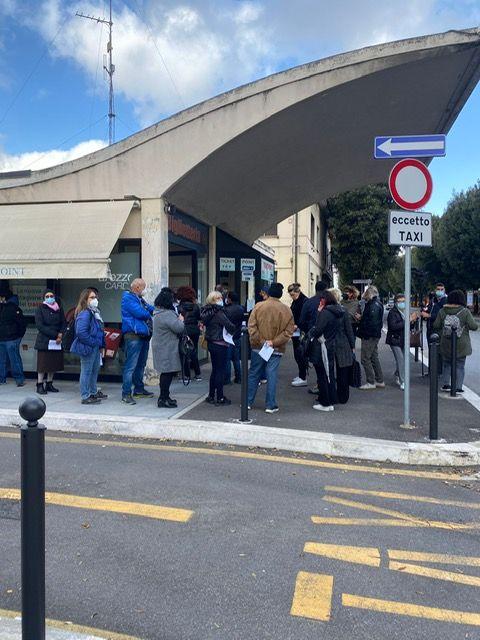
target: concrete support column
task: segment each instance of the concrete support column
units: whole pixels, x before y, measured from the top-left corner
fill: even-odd
[[[141,264],[142,276],[147,284],[145,298],[151,305],[161,288],[168,285],[169,266],[168,247],[168,219],[164,210],[165,202],[161,197],[154,199],[142,199],[141,208],[142,243],[142,255]],[[145,380],[147,384],[152,385],[158,384],[158,375],[153,368],[152,354],[150,350],[147,366],[145,370]]]
[[[216,226],[209,226],[209,247],[208,270],[208,274],[209,292],[214,290],[217,283],[216,262],[217,247],[216,238]]]

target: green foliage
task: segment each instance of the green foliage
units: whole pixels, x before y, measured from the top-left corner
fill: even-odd
[[[349,191],[327,200],[327,205],[321,209],[326,217],[332,239],[332,260],[339,270],[342,282],[348,283],[355,279],[363,279],[370,278],[376,282],[395,266],[398,248],[388,246],[388,212],[394,205],[387,187],[383,185],[370,185],[353,191]]]

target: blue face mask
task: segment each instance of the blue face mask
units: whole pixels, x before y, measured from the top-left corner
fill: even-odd
[[[435,294],[438,298],[442,298],[445,294],[443,290],[437,290],[436,289]]]
[[[224,304],[223,300],[218,300],[216,303],[217,306],[219,306],[223,307],[224,305]]]
[[[406,303],[404,302],[399,302],[398,301],[397,306],[400,310],[404,310],[406,306]]]
[[[49,296],[45,298],[45,301],[46,303],[51,305],[55,303],[55,297],[54,297]]]

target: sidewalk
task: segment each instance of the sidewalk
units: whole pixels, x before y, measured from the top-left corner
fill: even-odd
[[[403,393],[394,382],[394,360],[390,348],[386,346],[383,334],[380,346],[380,359],[385,378],[386,388],[367,392],[350,388],[350,401],[345,405],[337,405],[334,412],[324,413],[311,409],[316,397],[307,393],[307,387],[291,387],[291,380],[298,374],[290,345],[280,365],[277,400],[281,411],[267,415],[264,411],[265,385],[259,388],[253,410],[248,413],[254,424],[299,430],[307,430],[406,442],[424,442],[429,436],[429,376],[421,377],[421,363],[411,358],[411,418],[416,428],[408,430],[400,428],[403,418]],[[439,437],[448,442],[469,442],[480,440],[480,412],[463,398],[454,399],[441,392],[439,396]],[[204,403],[197,406],[183,415],[182,419],[207,420],[230,420],[240,417],[240,385],[225,386],[225,395],[233,401],[230,407],[217,407]],[[310,369],[309,386],[315,385],[315,371]]]
[[[406,430],[400,426],[403,421],[403,393],[393,382],[393,356],[382,338],[380,356],[385,376],[386,388],[368,392],[352,389],[349,404],[335,407],[335,412],[323,413],[312,410],[314,396],[308,394],[306,387],[294,388],[290,383],[297,373],[290,345],[281,363],[277,397],[281,410],[275,414],[267,414],[263,411],[265,386],[259,388],[254,409],[248,413],[252,424],[240,424],[240,385],[225,386],[225,393],[232,401],[232,405],[216,407],[204,402],[208,389],[209,365],[202,368],[203,380],[184,387],[181,381],[172,383],[172,394],[179,402],[175,411],[157,408],[158,387],[147,387],[155,393],[155,398],[140,400],[133,407],[121,403],[121,384],[103,383],[102,390],[110,396],[99,405],[81,406],[77,382],[59,380],[56,384],[62,392],[44,396],[48,409],[42,421],[48,429],[96,434],[237,445],[405,464],[465,466],[480,465],[480,398],[473,393],[466,394],[477,408],[464,398],[452,399],[441,392],[439,399],[439,441],[431,443],[428,438],[429,406],[429,377],[421,378],[421,364],[412,362],[411,416],[415,428]],[[28,381],[26,388],[18,388],[11,381],[0,387],[0,427],[18,427],[23,423],[18,413],[18,406],[25,397],[33,395],[35,390],[34,381]]]

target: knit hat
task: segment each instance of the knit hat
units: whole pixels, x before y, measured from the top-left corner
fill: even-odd
[[[271,297],[276,298],[278,299],[282,297],[284,288],[282,284],[280,283],[272,283],[270,287],[269,286],[268,295]]]

